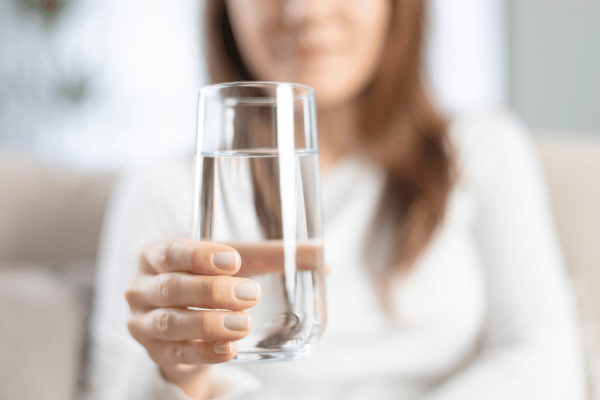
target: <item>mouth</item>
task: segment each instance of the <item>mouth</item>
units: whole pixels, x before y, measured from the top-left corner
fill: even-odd
[[[326,55],[331,54],[331,51],[316,47],[310,47],[301,45],[297,45],[293,54],[293,58],[298,61],[304,61],[302,62],[318,59]]]
[[[278,57],[281,61],[294,62],[300,62],[304,63],[312,61],[316,61],[324,57],[338,53],[339,49],[335,46],[331,45],[326,45],[322,43],[317,43],[313,41],[309,42],[303,37],[287,37],[279,41],[277,48]]]

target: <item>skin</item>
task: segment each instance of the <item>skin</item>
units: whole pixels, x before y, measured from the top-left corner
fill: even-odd
[[[133,337],[144,346],[153,360],[160,366],[162,374],[167,380],[180,386],[188,395],[198,398],[207,398],[209,385],[198,384],[205,375],[207,364],[227,361],[234,357],[236,350],[235,342],[248,334],[251,328],[251,320],[245,310],[257,304],[260,298],[260,291],[255,299],[243,300],[236,298],[235,285],[252,281],[250,279],[232,276],[240,270],[241,258],[233,248],[220,244],[183,239],[161,240],[147,245],[140,253],[136,273],[126,292],[126,299],[130,307],[128,327]],[[246,328],[232,330],[225,328],[224,318],[231,313],[247,318]],[[219,253],[235,253],[234,264],[225,269],[215,265],[213,256]],[[186,307],[194,307],[220,310],[190,310]]]
[[[389,22],[390,0],[228,0],[227,5],[235,38],[243,58],[253,77],[260,80],[295,82],[313,86],[317,97],[321,167],[326,168],[356,148],[356,97],[371,79],[382,51]],[[136,274],[125,295],[131,309],[128,326],[132,336],[144,346],[153,360],[158,364],[165,379],[179,386],[188,396],[199,399],[211,398],[219,389],[207,383],[207,365],[231,360],[236,354],[235,342],[250,333],[251,321],[245,310],[257,304],[260,299],[260,293],[255,299],[241,300],[235,297],[235,285],[252,281],[243,277],[244,270],[256,273],[266,266],[249,261],[260,257],[241,256],[234,248],[221,244],[178,239],[157,241],[146,246],[140,253]],[[227,269],[220,268],[212,261],[216,253],[234,253],[236,262]],[[247,319],[247,325],[234,330],[226,329],[223,319],[233,313]],[[205,310],[189,310],[190,305]]]
[[[357,124],[356,117],[357,97],[373,76],[385,45],[385,38],[390,22],[391,0],[227,0],[227,6],[233,31],[241,56],[251,75],[257,80],[294,82],[307,85],[315,89],[317,101],[321,167],[326,170],[340,158],[356,150]]]

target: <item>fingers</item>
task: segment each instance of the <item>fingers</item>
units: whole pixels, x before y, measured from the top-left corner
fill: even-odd
[[[224,362],[233,358],[238,350],[235,342],[194,341],[170,342],[157,340],[145,345],[151,358],[160,366],[195,365],[202,363],[211,364]]]
[[[187,272],[192,274],[212,276],[221,275],[236,275],[245,277],[269,273],[284,272],[284,249],[282,241],[270,241],[259,243],[247,243],[241,242],[231,243],[231,246],[209,242],[200,242],[182,238],[158,241],[147,245],[140,254],[140,266],[143,271],[154,274],[166,272]],[[296,246],[296,257],[297,269],[301,271],[316,271],[324,269],[322,247],[319,243],[303,243]]]
[[[239,311],[255,306],[259,301],[261,294],[260,286],[255,282],[249,279],[223,276],[201,276],[184,273],[164,273],[157,275],[144,275],[135,280],[128,289],[126,297],[132,309],[147,309],[157,307],[171,307],[184,308],[191,307],[217,309],[223,309]]]
[[[153,273],[172,272],[187,272],[202,275],[233,275],[239,270],[241,262],[239,254],[230,246],[209,242],[199,242],[181,238],[176,239],[156,241],[144,247],[140,254],[140,267],[147,272]]]
[[[159,308],[146,313],[138,313],[131,316],[128,322],[129,331],[136,340],[143,344],[151,340],[177,341],[196,340],[221,341],[233,341],[241,339],[249,333],[251,328],[251,319],[248,313],[242,312],[233,312],[218,310],[194,310],[171,308]]]

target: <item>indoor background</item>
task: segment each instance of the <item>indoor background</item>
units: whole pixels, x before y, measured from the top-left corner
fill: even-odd
[[[113,184],[123,169],[142,166],[156,159],[192,151],[195,135],[198,90],[207,82],[201,51],[201,0],[164,1],[160,0],[0,0],[0,399],[71,399],[79,397],[85,385],[87,324],[92,296],[96,254],[104,210]],[[600,189],[600,0],[431,0],[425,59],[432,94],[447,113],[465,113],[501,107],[515,111],[531,130],[545,169],[558,231],[580,309],[591,394],[597,396],[600,371],[597,322],[600,311]]]

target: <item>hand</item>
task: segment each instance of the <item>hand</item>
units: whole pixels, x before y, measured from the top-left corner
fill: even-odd
[[[243,311],[257,304],[260,298],[260,288],[257,283],[247,278],[231,276],[240,270],[241,262],[239,254],[231,247],[220,244],[194,241],[187,239],[157,241],[145,247],[140,253],[136,274],[125,295],[130,307],[128,328],[133,337],[145,347],[151,357],[159,366],[166,379],[181,386],[187,394],[192,394],[183,387],[188,383],[197,382],[206,369],[206,364],[219,363],[229,360],[237,354],[235,342],[248,334],[251,328],[250,315]]]

